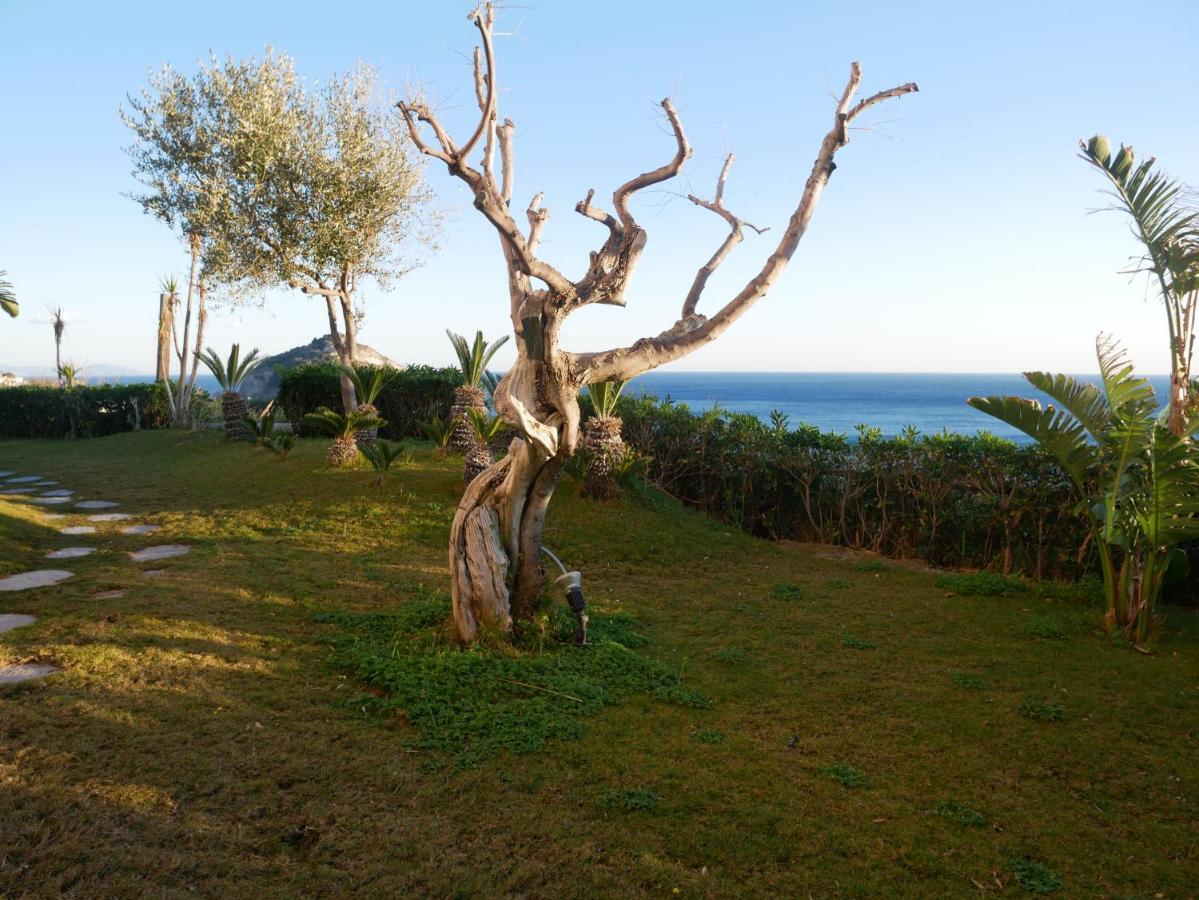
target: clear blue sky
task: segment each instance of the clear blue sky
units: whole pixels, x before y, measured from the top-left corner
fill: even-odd
[[[518,122],[517,202],[543,189],[552,211],[542,252],[570,274],[580,272],[603,230],[572,212],[589,186],[602,198],[628,176],[664,162],[673,149],[653,104],[668,92],[682,111],[696,153],[678,190],[708,194],[725,151],[738,153],[726,202],[755,224],[782,227],[794,205],[851,60],[861,60],[868,91],[915,79],[922,92],[885,106],[846,149],[808,237],[775,291],[716,343],[675,366],[676,370],[945,371],[1093,370],[1092,337],[1101,328],[1122,336],[1145,372],[1165,370],[1162,312],[1141,286],[1116,273],[1135,247],[1120,217],[1086,213],[1103,204],[1098,177],[1075,157],[1077,140],[1099,130],[1157,156],[1178,177],[1199,183],[1199,120],[1194,113],[1199,56],[1181,49],[1178,38],[1199,32],[1199,3],[1179,2],[838,3],[578,2],[543,0],[504,9],[499,46],[503,112]],[[210,51],[252,56],[269,44],[294,56],[303,75],[316,80],[364,60],[379,68],[393,89],[419,81],[461,132],[471,120],[469,3],[452,2],[100,3],[0,0],[0,121],[0,263],[20,291],[22,318],[0,323],[0,366],[53,364],[53,344],[43,307],[60,302],[79,316],[67,332],[65,355],[72,360],[152,371],[157,275],[185,267],[178,241],[121,194],[133,189],[118,106],[162,62],[187,70]],[[403,361],[448,364],[451,351],[442,329],[507,332],[505,285],[497,242],[456,181],[432,164],[427,177],[452,215],[440,251],[386,294],[370,288],[364,341]],[[723,237],[718,219],[666,193],[640,201],[650,240],[626,310],[597,306],[573,317],[567,340],[572,349],[598,349],[658,332],[674,321],[694,271]],[[324,333],[324,313],[312,299],[279,293],[259,307],[214,313],[208,337],[219,348],[236,339],[274,353]],[[709,310],[759,266],[775,235],[747,239],[707,290]]]

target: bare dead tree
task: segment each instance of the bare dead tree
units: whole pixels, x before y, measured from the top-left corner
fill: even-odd
[[[684,356],[716,339],[774,285],[797,249],[835,167],[834,155],[849,142],[849,126],[863,113],[881,102],[918,90],[912,82],[854,101],[862,75],[855,61],[797,206],[778,244],[755,277],[710,317],[696,311],[709,278],[739,243],[748,224],[725,208],[723,195],[733,157],[727,158],[711,201],[691,196],[690,201],[723,217],[731,233],[696,275],[676,322],[661,334],[601,352],[573,353],[559,346],[563,323],[574,311],[591,304],[625,305],[625,290],[648,238],[629,207],[634,194],[677,176],[692,152],[677,111],[668,98],[661,103],[675,139],[675,154],[663,165],[630,179],[613,192],[611,213],[594,206],[594,189],[576,206],[576,212],[605,226],[608,235],[579,280],[573,281],[536,254],[549,214],[538,192],[525,210],[527,229],[518,224],[510,209],[514,185],[514,123],[499,117],[494,36],[495,8],[488,2],[469,15],[482,40],[474,55],[474,86],[481,117],[467,140],[457,143],[427,104],[416,99],[398,104],[415,144],[470,187],[476,207],[495,228],[507,266],[511,316],[518,358],[494,392],[496,410],[516,433],[507,455],[475,478],[461,499],[451,529],[449,555],[455,625],[461,641],[473,641],[482,626],[505,629],[533,613],[542,582],[541,555],[542,530],[548,505],[566,462],[578,448],[580,424],[578,393],[587,384],[627,379]],[[477,164],[470,162],[475,150],[482,150]]]

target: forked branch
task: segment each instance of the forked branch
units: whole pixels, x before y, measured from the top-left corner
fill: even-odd
[[[856,117],[879,102],[919,90],[915,83],[904,84],[875,94],[851,106],[861,79],[860,66],[855,62],[851,66],[849,79],[837,106],[833,126],[824,138],[798,204],[778,245],[757,274],[709,320],[690,312],[657,337],[641,339],[629,346],[596,353],[573,354],[571,358],[572,373],[580,385],[630,378],[670,361],[683,357],[718,337],[773,286],[798,248],[835,166],[834,157],[848,142],[848,128]]]
[[[682,309],[681,318],[685,319],[694,314],[700,298],[709,278],[727,257],[733,248],[744,239],[743,228],[748,227],[760,235],[770,229],[760,228],[737,217],[723,205],[723,195],[728,175],[735,157],[731,152],[726,158],[718,178],[713,200],[707,201],[692,194],[687,197],[694,204],[714,212],[726,221],[730,227],[730,232],[713,256],[698,270],[691,288],[686,297]]]

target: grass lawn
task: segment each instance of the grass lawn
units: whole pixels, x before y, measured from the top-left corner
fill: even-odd
[[[42,508],[0,498],[0,575],[49,565],[79,573],[60,586],[0,596],[0,611],[36,614],[37,624],[0,635],[0,663],[52,660],[60,674],[0,692],[0,896],[340,896],[909,896],[932,897],[1056,890],[1060,896],[1187,896],[1199,891],[1199,614],[1173,608],[1149,656],[1101,635],[1095,609],[1030,593],[985,597],[938,587],[938,572],[825,548],[757,541],[651,493],[606,504],[583,501],[566,480],[551,510],[545,541],[583,576],[592,609],[629,614],[648,643],[637,651],[711,702],[707,709],[637,691],[581,720],[583,734],[519,756],[505,750],[465,765],[453,753],[419,746],[417,726],[352,671],[331,664],[334,642],[354,637],[351,613],[385,613],[445,596],[447,528],[461,487],[461,464],[424,451],[380,493],[366,471],[331,471],[323,465],[324,442],[302,440],[287,461],[220,442],[216,435],[156,431],[81,442],[0,442],[0,468],[39,474],[163,527],[154,536],[123,536],[114,522],[93,535],[64,538]],[[191,555],[139,567],[165,570],[146,578],[123,551],[173,541],[193,544]],[[102,548],[90,558],[45,564],[45,550],[79,543]],[[95,597],[110,588],[128,590],[119,600]]]

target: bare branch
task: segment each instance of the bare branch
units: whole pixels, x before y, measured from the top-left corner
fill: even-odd
[[[623,232],[623,228],[615,216],[593,206],[591,202],[595,194],[595,190],[590,188],[585,199],[576,204],[575,211],[584,216],[605,225],[609,229],[610,235],[619,238]]]
[[[450,166],[454,164],[454,159],[450,151],[446,149],[439,149],[429,146],[421,136],[417,121],[428,121],[432,116],[423,104],[401,102],[396,104],[405,120],[411,139],[420,152],[438,159]]]
[[[478,28],[483,44],[483,53],[486,63],[486,102],[481,109],[482,117],[475,131],[458,153],[459,159],[465,159],[470,153],[483,135],[490,124],[493,128],[496,114],[496,80],[493,42],[494,6],[489,2],[474,10],[468,17]],[[478,88],[478,74],[475,81]]]
[[[718,178],[713,201],[706,201],[694,195],[687,195],[690,201],[721,216],[730,225],[730,233],[711,258],[698,270],[692,285],[683,304],[681,318],[685,319],[694,314],[699,300],[709,278],[723,262],[733,248],[743,240],[743,226],[748,227],[759,234],[765,233],[769,228],[759,228],[737,217],[723,205],[723,195],[728,175],[735,157],[731,152],[726,158]]]
[[[534,254],[539,243],[541,231],[549,217],[549,210],[541,206],[544,196],[544,192],[539,192],[531,200],[526,212],[530,227],[527,243],[528,253]]]
[[[666,164],[649,172],[639,175],[617,188],[613,195],[613,205],[627,233],[636,228],[636,223],[628,208],[628,201],[633,193],[676,176],[692,152],[679,117],[670,99],[666,98],[661,103],[673,130],[677,147],[675,156]]]
[[[722,308],[710,319],[693,313],[684,316],[669,329],[653,338],[644,338],[629,346],[597,353],[572,354],[570,363],[575,380],[581,385],[631,377],[688,354],[718,337],[772,287],[793,256],[804,235],[835,166],[834,156],[848,141],[847,124],[862,111],[877,103],[919,90],[913,82],[874,95],[851,108],[851,103],[862,76],[857,62],[852,65],[849,79],[837,107],[833,126],[824,138],[798,204],[778,245],[758,273]]]
[[[514,149],[513,142],[515,126],[511,119],[505,119],[502,125],[498,127],[502,172],[502,186],[500,192],[501,199],[506,204],[510,204],[514,186]]]
[[[493,164],[496,140],[496,115],[494,109],[486,121],[486,139],[482,166],[484,177],[494,186]],[[486,115],[488,106],[487,92],[488,77],[483,73],[481,50],[476,46],[473,57],[473,68],[476,99],[481,112]]]

